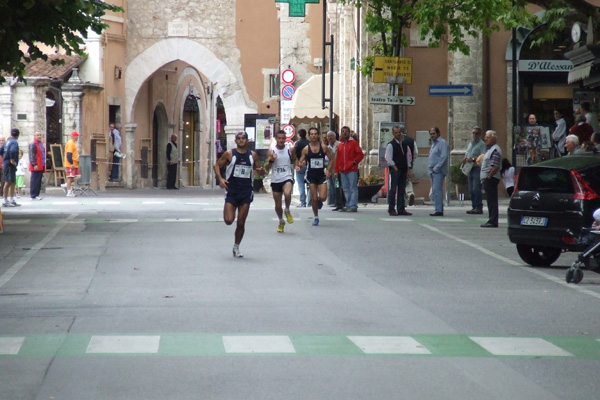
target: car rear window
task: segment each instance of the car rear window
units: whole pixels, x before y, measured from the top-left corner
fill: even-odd
[[[550,168],[526,167],[521,169],[518,182],[518,191],[532,191],[556,193],[566,193],[571,194],[575,192],[572,184],[570,171],[556,168]]]

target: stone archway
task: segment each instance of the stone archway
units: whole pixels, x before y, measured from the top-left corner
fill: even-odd
[[[206,47],[195,41],[184,38],[170,38],[162,40],[147,48],[127,65],[125,77],[126,95],[126,123],[134,123],[133,116],[138,93],[144,82],[162,66],[174,60],[181,60],[196,68],[212,82],[216,94],[220,95],[228,112],[229,125],[241,128],[244,126],[244,113],[256,113],[256,105],[248,101],[240,82],[241,74],[235,72]]]

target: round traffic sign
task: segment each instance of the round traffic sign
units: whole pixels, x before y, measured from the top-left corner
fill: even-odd
[[[293,83],[295,79],[295,74],[291,69],[287,69],[283,71],[281,75],[281,78],[284,83],[289,84]]]
[[[295,135],[295,129],[293,125],[289,124],[286,124],[282,129],[286,134],[286,138],[288,139],[292,139]]]
[[[285,85],[282,89],[281,91],[282,95],[283,98],[287,100],[291,100],[294,94],[295,90],[293,86],[289,85]]]
[[[288,143],[293,146],[294,145],[294,141],[290,139],[288,139],[284,142],[287,143]]]

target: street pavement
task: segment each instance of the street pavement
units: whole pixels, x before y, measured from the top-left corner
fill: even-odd
[[[178,191],[116,189],[88,197],[66,198],[62,192],[52,188],[42,201],[21,200],[22,207],[3,209],[6,233],[0,234],[0,399],[338,399],[595,399],[599,387],[594,369],[600,366],[600,320],[597,309],[600,298],[600,275],[586,271],[581,285],[566,285],[563,274],[576,255],[565,253],[552,268],[532,268],[523,264],[506,235],[506,199],[501,200],[501,220],[499,229],[481,229],[486,217],[465,215],[470,206],[453,201],[442,218],[431,218],[432,205],[410,207],[411,217],[388,217],[386,204],[361,204],[358,213],[337,213],[323,207],[320,227],[312,227],[312,210],[291,206],[295,221],[279,235],[271,195],[257,194],[251,208],[241,249],[246,257],[234,260],[231,253],[234,227],[222,223],[223,191],[186,188]]]

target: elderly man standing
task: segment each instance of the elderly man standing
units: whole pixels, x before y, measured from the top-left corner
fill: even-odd
[[[385,157],[389,172],[388,199],[388,212],[390,216],[405,215],[413,215],[406,211],[405,196],[406,183],[408,171],[411,164],[412,158],[411,150],[404,140],[404,132],[405,128],[397,125],[392,128],[393,138],[386,146]]]
[[[357,212],[358,204],[358,164],[364,159],[364,154],[357,141],[350,136],[350,128],[346,126],[341,128],[341,143],[339,144],[335,159],[335,173],[337,178],[338,174],[341,178],[342,185],[346,199],[346,208],[338,211]]]
[[[483,214],[483,207],[482,190],[480,176],[480,167],[476,162],[478,156],[485,153],[486,149],[486,145],[481,139],[481,127],[475,126],[472,131],[473,140],[469,143],[463,160],[463,164],[471,164],[472,166],[468,176],[468,183],[472,206],[472,209],[466,212],[468,214]]]
[[[430,139],[432,144],[430,149],[429,158],[429,170],[431,181],[431,185],[435,208],[434,213],[431,213],[430,216],[443,216],[443,183],[448,171],[448,165],[449,147],[447,142],[441,137],[439,128],[434,127],[429,130]]]
[[[110,135],[113,148],[112,169],[111,167],[110,182],[117,182],[119,179],[119,171],[122,141],[121,136],[119,129],[112,122],[109,126],[110,130]]]
[[[499,211],[498,206],[498,187],[501,177],[500,166],[501,168],[502,153],[500,148],[497,144],[497,136],[496,132],[492,130],[488,130],[485,135],[485,143],[487,147],[486,151],[481,162],[480,178],[483,184],[485,190],[489,216],[487,222],[481,225],[481,227],[488,228],[497,228]]]
[[[42,179],[43,175],[46,170],[46,155],[45,148],[42,142],[42,134],[39,130],[34,133],[34,139],[32,143],[31,142],[28,149],[29,155],[30,187],[30,196],[32,200],[41,200],[43,199],[39,196],[40,192]]]

